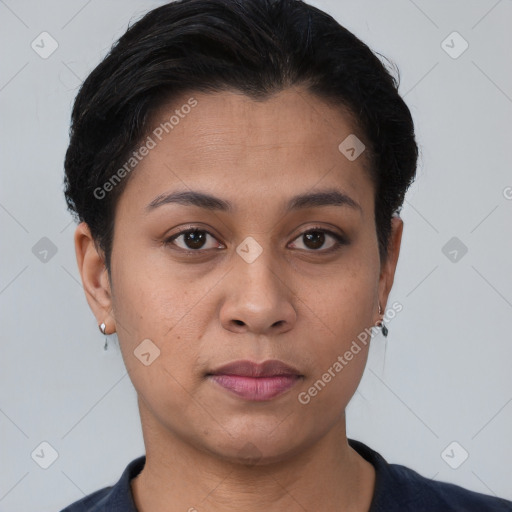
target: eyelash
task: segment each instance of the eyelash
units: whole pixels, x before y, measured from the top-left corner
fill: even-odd
[[[329,254],[338,250],[344,245],[349,244],[345,237],[333,231],[320,227],[313,227],[299,234],[294,240],[296,240],[301,237],[312,232],[323,233],[329,235],[334,238],[335,242],[333,246],[328,249],[320,250],[315,250],[313,249],[307,250],[304,252],[312,253]],[[176,245],[172,243],[180,236],[198,231],[209,235],[216,239],[215,236],[205,229],[201,229],[198,227],[188,227],[182,230],[163,241],[163,246]],[[175,246],[178,251],[181,251],[187,255],[197,255],[206,251],[211,249],[198,249],[194,250],[190,249],[185,249]]]

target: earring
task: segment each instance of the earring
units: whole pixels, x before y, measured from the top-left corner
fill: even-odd
[[[103,321],[99,326],[100,331],[104,334],[106,335],[106,325]],[[108,343],[107,336],[105,336],[105,341],[104,350],[107,350],[108,348]]]
[[[388,330],[388,329],[384,323],[383,318],[380,320],[379,327],[381,327],[381,331],[384,337],[387,337],[389,331]],[[382,314],[382,309],[379,301],[379,314]]]

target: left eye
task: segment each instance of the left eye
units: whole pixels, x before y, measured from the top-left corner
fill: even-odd
[[[328,230],[315,228],[307,231],[303,233],[297,238],[294,240],[301,240],[303,245],[304,245],[306,250],[313,250],[313,252],[321,248],[325,244],[326,236],[331,238],[333,241],[330,246],[323,249],[326,251],[334,250],[340,246],[346,243],[344,238],[337,233]],[[301,246],[293,248],[305,249]]]

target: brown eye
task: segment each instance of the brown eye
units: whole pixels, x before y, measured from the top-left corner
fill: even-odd
[[[208,249],[218,247],[218,246],[214,244],[209,247],[205,246],[209,237],[215,240],[215,238],[208,231],[196,229],[188,229],[172,236],[165,241],[165,244],[172,244],[177,246],[182,249],[186,250],[197,251],[201,249]],[[176,243],[179,239],[181,243]]]
[[[308,252],[328,253],[337,250],[343,245],[348,245],[347,240],[341,235],[332,231],[320,228],[314,228],[300,234],[292,244],[292,248],[304,250]],[[194,228],[190,228],[173,235],[164,241],[164,245],[173,245],[184,251],[200,253],[209,249],[220,248],[225,248],[219,242],[215,243],[216,239],[212,234],[205,230]]]
[[[324,245],[326,236],[324,232],[318,231],[313,231],[303,234],[303,239],[307,247],[313,249],[320,249]]]
[[[293,242],[294,248],[303,249],[310,252],[329,252],[334,250],[347,243],[344,237],[337,233],[327,230],[318,228],[314,228],[303,233],[297,238],[294,240],[300,240],[303,246],[297,245],[296,241]],[[327,247],[323,247],[330,238],[332,241]]]

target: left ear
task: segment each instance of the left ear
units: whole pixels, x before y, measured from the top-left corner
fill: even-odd
[[[390,292],[394,281],[395,272],[399,256],[403,229],[403,221],[397,214],[392,217],[391,231],[388,246],[388,256],[386,261],[382,265],[379,280],[379,300],[384,314],[388,298]]]

